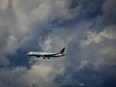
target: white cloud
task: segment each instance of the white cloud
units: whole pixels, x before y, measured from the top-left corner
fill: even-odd
[[[86,32],[86,34],[85,34],[87,37],[87,39],[81,42],[82,46],[83,44],[88,45],[94,42],[95,43],[99,43],[103,41],[105,39],[110,39],[108,40],[115,39],[116,39],[116,31],[115,30],[116,26],[109,26],[105,28],[104,29],[102,32],[98,33],[90,31]]]
[[[32,68],[33,69],[29,70],[28,74],[33,78],[31,80],[35,82],[39,80],[40,80],[40,78],[45,81],[47,82],[51,81],[52,76],[51,78],[50,75],[50,74],[54,73],[54,69],[53,68],[48,66],[44,66],[39,64],[40,65],[36,65],[32,66]]]
[[[99,43],[103,40],[102,36],[94,32],[93,33],[91,32],[87,32],[87,40],[85,42],[86,45],[88,45],[92,43],[92,42]]]
[[[2,11],[6,10],[8,4],[8,0],[1,0],[0,3],[0,10]]]
[[[87,65],[88,63],[88,61],[86,60],[82,60],[80,66],[77,67],[77,69],[81,69]]]
[[[38,40],[38,44],[42,49],[42,50],[46,51],[50,51],[57,52],[58,51],[59,52],[62,48],[67,46],[67,42],[66,44],[64,40],[62,37],[56,36],[53,34],[51,35],[49,35],[48,38],[45,39],[45,41]],[[55,49],[53,48],[56,47]]]
[[[17,50],[19,45],[18,46],[18,42],[15,37],[11,36],[9,36],[9,38],[5,47],[4,48],[4,49],[6,53],[7,54],[11,54],[9,55],[13,54],[12,55],[16,53]]]

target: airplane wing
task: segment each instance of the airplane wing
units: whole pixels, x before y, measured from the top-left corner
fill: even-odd
[[[47,59],[45,58],[50,59],[51,56],[53,56],[53,53],[52,55],[50,54],[46,55],[48,54],[44,55],[36,55],[34,56],[38,58],[41,57],[44,59]]]
[[[37,55],[34,57],[39,57],[37,58],[41,57],[41,55]]]

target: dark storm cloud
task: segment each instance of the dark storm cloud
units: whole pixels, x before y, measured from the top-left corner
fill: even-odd
[[[93,26],[95,29],[99,29],[98,30],[110,25],[116,25],[115,22],[116,24],[116,15],[115,17],[116,12],[115,8],[116,8],[115,4],[116,2],[115,0],[109,0],[111,1],[107,0],[102,4],[102,9],[101,7],[102,14],[98,14],[100,15],[96,17],[95,22]]]
[[[29,0],[1,0],[0,3],[5,3],[0,6],[0,53],[1,51],[0,58],[0,73],[0,87],[31,87],[37,86],[46,87],[105,87],[107,85],[112,87],[116,85],[115,82],[116,74],[115,76],[116,71],[115,67],[116,63],[116,50],[113,48],[116,48],[115,43],[116,45],[116,32],[115,27],[116,29],[115,20],[116,20],[115,16],[116,12],[115,7],[115,0],[33,0],[35,1]],[[38,50],[51,51],[58,52],[62,47],[66,47],[66,51],[68,55],[63,58],[57,59],[45,60],[25,59],[29,57],[24,56],[28,51],[32,50]],[[12,63],[11,57],[15,59]],[[31,66],[28,70],[27,66]],[[18,60],[21,60],[20,65]],[[9,66],[4,68],[4,65]],[[26,64],[23,64],[25,60]],[[18,67],[21,65],[23,67]]]

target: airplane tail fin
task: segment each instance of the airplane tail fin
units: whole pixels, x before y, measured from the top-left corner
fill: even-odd
[[[62,54],[64,53],[65,47],[59,52]]]

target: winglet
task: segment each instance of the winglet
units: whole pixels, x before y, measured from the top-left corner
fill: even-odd
[[[59,52],[62,54],[64,53],[65,47]]]

